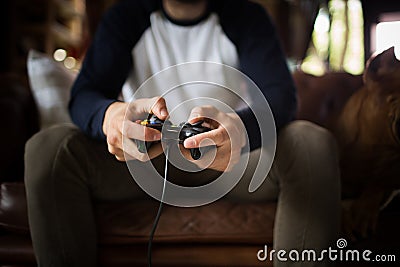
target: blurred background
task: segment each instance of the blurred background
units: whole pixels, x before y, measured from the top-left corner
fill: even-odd
[[[395,44],[400,45],[400,1],[364,0],[255,0],[266,8],[276,24],[289,62],[292,67],[301,67],[303,71],[319,75],[331,70],[348,72],[352,74],[359,74],[363,72],[365,63],[372,53],[383,50]],[[0,44],[1,57],[0,72],[10,72],[25,73],[27,52],[32,48],[46,53],[63,62],[66,67],[72,69],[79,69],[79,64],[94,33],[99,20],[104,11],[117,0],[3,0],[0,18],[1,35],[3,40]]]

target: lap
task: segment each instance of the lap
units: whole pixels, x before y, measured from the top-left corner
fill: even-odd
[[[137,197],[146,198],[145,193],[134,181],[126,163],[117,161],[108,151],[105,141],[97,141],[88,137],[72,124],[56,125],[40,132],[31,138],[27,144],[26,155],[28,168],[50,168],[56,157],[57,153],[64,151],[63,161],[70,157],[74,157],[74,160],[85,170],[81,174],[91,188],[94,197],[98,200],[111,200]],[[281,130],[278,136],[278,143],[274,162],[267,178],[255,192],[249,194],[248,187],[260,156],[260,149],[250,152],[250,161],[242,178],[232,191],[228,194],[226,198],[245,200],[261,201],[276,200],[279,194],[281,180],[286,179],[287,168],[290,161],[302,156],[304,148],[310,149],[309,142],[331,142],[331,138],[326,130],[311,123],[302,121],[294,121]],[[170,166],[169,179],[176,184],[187,186],[198,186],[218,177],[218,172],[207,170],[197,173],[189,173]],[[160,156],[152,160],[153,165],[163,177],[165,157]],[[319,145],[312,148],[322,150],[331,148],[332,146]],[[313,166],[318,167],[318,162],[313,162]]]

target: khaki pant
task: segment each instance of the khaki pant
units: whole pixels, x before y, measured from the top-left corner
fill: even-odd
[[[132,178],[125,163],[117,161],[108,151],[105,143],[93,140],[84,135],[80,130],[71,125],[59,125],[40,132],[27,141],[25,157],[26,169],[25,181],[27,190],[29,220],[34,250],[39,266],[86,266],[96,266],[97,235],[93,207],[94,202],[122,201],[149,198],[137,185]],[[268,177],[257,191],[250,194],[248,188],[251,170],[254,166],[247,167],[244,177],[239,183],[225,198],[249,201],[263,201],[276,199],[278,203],[274,231],[274,249],[296,250],[309,249],[321,250],[333,246],[338,237],[340,188],[336,143],[329,132],[311,123],[303,121],[294,121],[279,132],[276,156]],[[320,262],[291,263],[274,260],[274,266],[326,266]],[[206,170],[200,174],[201,177],[217,175],[214,171]],[[180,176],[179,171],[175,169],[170,176]],[[257,151],[253,151],[250,157],[257,157]]]

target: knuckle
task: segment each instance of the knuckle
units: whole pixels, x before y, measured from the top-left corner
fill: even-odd
[[[166,103],[164,98],[159,96],[155,97],[154,97],[151,99],[153,104],[152,105],[152,109],[159,109]]]
[[[157,102],[157,104],[162,105],[164,105],[166,102],[164,98],[162,97],[158,97]]]
[[[154,136],[153,132],[151,128],[146,128],[146,126],[143,130],[143,134],[144,140],[150,141],[152,140]]]
[[[155,97],[151,100],[153,100],[153,108],[155,109],[159,109],[163,104],[164,102],[165,104],[165,100],[161,97]]]
[[[204,109],[203,107],[195,107],[193,108],[191,113],[193,114],[197,114],[195,113],[199,114],[203,113]]]
[[[118,144],[119,140],[119,136],[116,134],[111,134],[107,136],[107,140],[108,144],[109,144],[113,146]]]

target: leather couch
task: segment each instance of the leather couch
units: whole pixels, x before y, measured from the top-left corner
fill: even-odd
[[[256,253],[266,245],[272,247],[272,233],[276,203],[236,203],[223,201],[196,208],[180,208],[165,206],[158,226],[153,249],[153,266],[272,266],[272,262],[259,262]],[[0,266],[36,266],[28,226],[25,191],[23,181],[23,151],[26,140],[39,129],[35,106],[25,78],[10,74],[2,74],[0,78],[0,113],[2,125],[1,137],[3,149],[0,162]],[[149,232],[159,204],[153,200],[141,203],[133,203],[103,204],[96,207],[99,229],[99,261],[101,266],[147,266],[146,252]],[[299,103],[298,118],[309,120],[328,128],[339,112],[350,95],[362,85],[361,76],[353,76],[346,74],[334,74],[321,80],[298,72],[294,77],[299,90]],[[383,249],[396,248],[399,239],[400,205],[396,199],[383,213],[379,221],[377,233],[369,239],[353,244],[354,248]],[[364,266],[351,264],[342,266]]]

